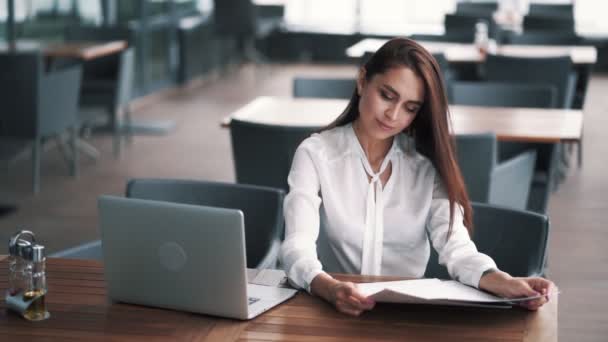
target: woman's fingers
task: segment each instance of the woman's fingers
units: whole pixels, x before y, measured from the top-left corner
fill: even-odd
[[[534,300],[529,301],[521,303],[521,306],[525,307],[527,309],[532,311],[536,311],[537,310],[547,302],[547,300],[545,297],[541,297],[541,298]]]
[[[353,283],[346,282],[341,284],[340,284],[335,293],[335,305],[340,311],[348,314],[358,316],[365,310],[371,310],[375,304],[374,301],[367,298],[358,291]]]
[[[345,289],[344,294],[343,300],[354,308],[358,309],[367,310],[372,309],[375,303],[363,295],[352,285]]]

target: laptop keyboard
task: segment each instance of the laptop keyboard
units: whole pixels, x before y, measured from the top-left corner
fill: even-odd
[[[248,297],[248,305],[251,305],[260,300],[260,298],[250,297]]]

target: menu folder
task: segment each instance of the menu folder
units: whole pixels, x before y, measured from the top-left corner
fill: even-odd
[[[357,288],[361,293],[377,302],[420,304],[462,306],[501,308],[510,308],[518,302],[536,299],[543,295],[538,295],[530,297],[514,298],[502,298],[452,280],[426,279],[411,280],[369,283],[363,283],[357,284]]]

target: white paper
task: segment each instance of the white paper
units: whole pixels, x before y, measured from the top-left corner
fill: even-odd
[[[486,304],[493,304],[498,303],[507,304],[539,298],[541,295],[530,297],[511,299],[501,298],[452,280],[426,279],[411,280],[373,283],[363,283],[357,284],[359,291],[363,294],[379,302],[407,303],[442,304],[453,305]]]

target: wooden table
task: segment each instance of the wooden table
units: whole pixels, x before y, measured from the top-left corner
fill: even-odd
[[[93,42],[73,42],[69,41],[61,43],[48,45],[43,48],[44,56],[51,58],[74,58],[82,60],[90,60],[108,55],[114,54],[124,50],[127,48],[127,41]]]
[[[95,261],[60,259],[47,259],[48,294],[46,299],[51,316],[49,320],[34,323],[28,322],[6,309],[4,302],[0,305],[0,341],[26,341],[67,339],[93,341],[119,340],[124,341],[172,341],[177,340],[200,341],[272,340],[279,341],[385,341],[390,340],[467,341],[557,341],[557,298],[552,298],[550,302],[537,312],[529,312],[522,309],[482,309],[412,305],[398,305],[378,304],[374,310],[356,318],[343,315],[318,298],[304,293],[250,321],[239,321],[208,316],[125,304],[110,303],[107,298],[102,265]],[[7,261],[0,261],[0,292],[4,293],[7,287]],[[387,277],[342,276],[336,277],[353,281],[387,281]]]
[[[24,40],[20,40],[14,46],[7,43],[0,43],[0,52],[5,53],[9,51],[41,51],[44,56],[49,59],[56,58],[72,58],[86,61],[112,54],[117,53],[127,48],[127,42],[123,40],[106,42],[81,42],[71,41],[56,43],[44,43],[36,41]]]
[[[452,121],[451,131],[456,134],[466,134],[494,132],[500,141],[541,142],[551,143],[560,142],[579,142],[582,134],[583,116],[582,111],[578,110],[489,107],[481,107],[450,105]],[[259,97],[227,117],[221,123],[223,127],[229,127],[232,117],[257,123],[296,126],[324,127],[335,119],[346,107],[347,100],[333,99],[313,99],[270,97]]]
[[[574,64],[595,64],[597,60],[597,49],[593,46],[560,46],[526,45],[502,45],[497,48],[496,54],[521,57],[545,57],[569,55],[571,57]],[[475,45],[466,43],[436,42],[419,41],[420,44],[432,53],[443,53],[449,63],[477,63],[484,61],[484,55],[480,53]],[[367,38],[360,41],[346,50],[347,57],[360,58],[367,52],[375,52],[388,40],[384,39]]]

